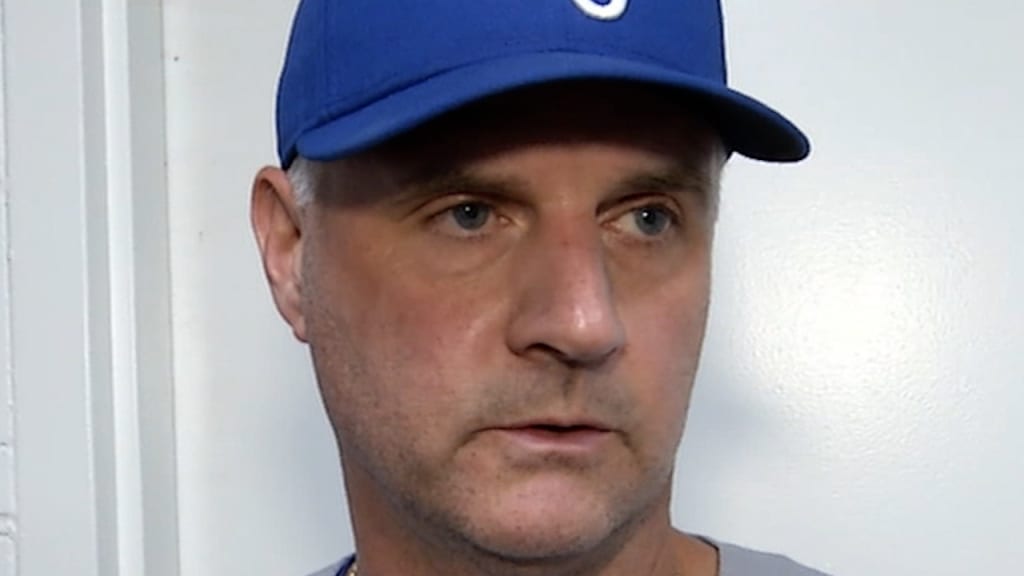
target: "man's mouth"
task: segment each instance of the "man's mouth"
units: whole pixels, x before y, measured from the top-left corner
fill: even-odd
[[[533,432],[537,434],[548,434],[554,436],[579,433],[598,432],[605,431],[602,429],[594,426],[581,424],[566,425],[552,424],[530,424],[510,429]]]
[[[530,422],[495,429],[503,438],[518,448],[532,452],[585,453],[597,450],[612,436],[612,432],[606,427],[593,423],[570,423]]]
[[[557,433],[566,432],[570,432],[586,430],[596,430],[597,428],[587,425],[567,425],[545,424],[536,424],[528,427]]]

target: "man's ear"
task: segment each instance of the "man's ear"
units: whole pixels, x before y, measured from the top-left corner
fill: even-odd
[[[278,311],[291,327],[296,338],[306,343],[306,326],[302,302],[302,221],[292,185],[283,169],[268,166],[260,170],[253,183],[250,214],[252,226],[256,237],[265,273]]]

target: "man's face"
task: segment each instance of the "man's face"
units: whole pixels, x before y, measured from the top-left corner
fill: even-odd
[[[401,537],[412,533],[436,544],[460,543],[506,558],[532,559],[584,552],[655,517],[665,522],[674,458],[683,427],[706,322],[715,186],[722,160],[710,131],[660,96],[634,87],[569,85],[502,96],[457,113],[372,151],[327,165],[314,202],[301,210],[301,307],[295,332],[310,344],[323,397],[339,443],[356,527]]]

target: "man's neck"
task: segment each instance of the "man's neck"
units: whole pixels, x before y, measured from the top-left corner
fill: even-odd
[[[461,546],[446,547],[442,550],[435,546],[398,546],[371,538],[358,545],[358,576],[384,576],[392,574],[415,576],[619,576],[626,574],[641,576],[717,576],[719,562],[717,548],[704,541],[668,527],[645,535],[642,529],[621,542],[610,543],[607,547],[564,558],[526,560],[505,558],[479,550],[470,550]]]

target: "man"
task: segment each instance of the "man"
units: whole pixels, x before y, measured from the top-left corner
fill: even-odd
[[[797,161],[808,154],[808,140],[778,113],[725,87],[720,9],[716,0],[394,0],[304,0],[296,17],[277,99],[280,166],[264,168],[254,180],[252,220],[275,303],[297,338],[309,344],[321,392],[341,456],[358,554],[320,573],[376,576],[539,575],[767,576],[774,574],[817,574],[790,561],[678,532],[669,524],[671,478],[704,334],[709,294],[710,259],[720,173],[731,152],[771,161]]]

